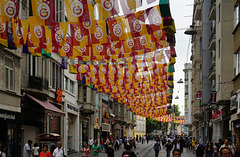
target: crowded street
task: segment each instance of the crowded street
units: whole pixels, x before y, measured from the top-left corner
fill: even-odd
[[[147,143],[141,144],[143,143],[137,143],[136,145],[136,149],[133,151],[136,153],[137,157],[153,157],[155,156],[154,145],[155,142],[153,141],[149,141],[148,145]],[[182,155],[182,157],[192,157],[196,155],[191,151],[186,151],[186,148],[184,148]],[[114,156],[117,157],[121,157],[123,152],[126,150],[122,147],[118,150],[120,151],[115,151]],[[162,148],[160,152],[159,153],[159,157],[166,157],[166,148],[163,148],[162,144],[161,146]],[[69,157],[78,157],[82,156],[82,153],[79,153],[75,154],[69,155]],[[105,152],[101,152],[99,156],[100,157],[107,157],[107,154]]]

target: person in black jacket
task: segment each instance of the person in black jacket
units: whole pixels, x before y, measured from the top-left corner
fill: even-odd
[[[204,153],[204,148],[202,144],[198,144],[200,145],[197,147],[196,153],[196,157],[203,157]]]
[[[177,141],[174,146],[174,149],[178,149],[182,151],[180,152],[183,152],[183,145],[178,138]]]

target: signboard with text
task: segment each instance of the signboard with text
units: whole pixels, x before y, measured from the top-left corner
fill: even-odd
[[[212,119],[214,120],[215,119],[222,118],[222,111],[221,110],[217,110],[216,112],[215,110],[212,114]]]

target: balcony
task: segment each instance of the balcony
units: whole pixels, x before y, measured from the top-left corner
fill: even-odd
[[[48,90],[49,83],[47,79],[43,79],[42,77],[34,76],[29,76],[29,78],[28,87],[41,90],[44,89]]]
[[[216,65],[214,62],[210,68],[209,67],[208,79],[210,80],[214,80],[216,76],[216,68],[215,70]]]
[[[216,34],[214,33],[213,32],[209,40],[209,42],[208,49],[211,50],[216,50]]]
[[[201,20],[202,18],[202,14],[201,16],[202,12],[202,2],[198,2],[194,5],[196,5],[195,8],[194,16],[194,20]]]
[[[204,119],[203,118],[203,114],[201,108],[197,109],[196,109],[193,114],[193,117],[197,119],[198,120]]]
[[[116,116],[115,118],[115,122],[123,125],[126,124],[125,118],[122,116]]]
[[[216,18],[216,2],[212,1],[211,6],[209,11],[208,18],[210,20],[215,20]]]
[[[81,111],[87,114],[91,114],[95,113],[95,105],[94,105],[91,103],[82,103],[82,106]]]

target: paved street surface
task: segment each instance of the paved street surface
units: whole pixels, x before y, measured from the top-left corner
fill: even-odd
[[[137,143],[136,147],[138,147],[133,151],[137,154],[138,153],[137,157],[155,157],[155,153],[153,149],[154,143],[156,142],[151,141],[150,140],[148,145],[146,142],[143,144]],[[186,152],[186,149],[184,149],[182,156],[183,157],[193,157],[196,155],[191,152],[192,151]],[[115,151],[115,157],[121,157],[122,153],[125,149],[124,150],[123,145],[119,151]],[[164,148],[160,151],[159,156],[160,157],[166,157],[166,149]],[[82,157],[82,153],[78,153],[76,154],[72,154],[68,156],[70,157]],[[107,157],[107,154],[105,152],[101,152],[103,153],[100,153],[100,157]]]

